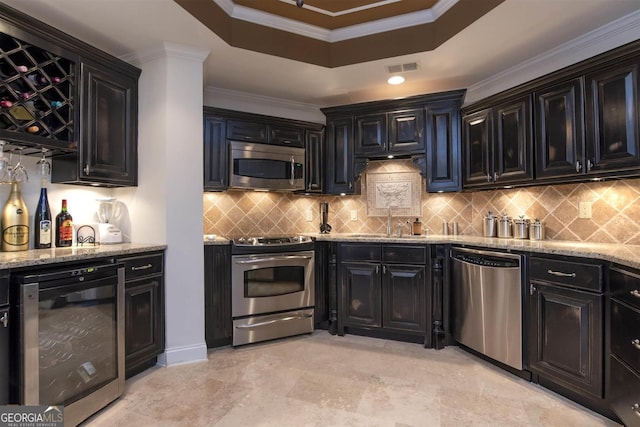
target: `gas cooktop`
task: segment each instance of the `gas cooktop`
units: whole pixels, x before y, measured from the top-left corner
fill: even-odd
[[[300,244],[312,242],[311,237],[307,236],[281,236],[277,237],[242,237],[233,239],[234,245],[239,246],[254,246],[277,245],[285,245]]]

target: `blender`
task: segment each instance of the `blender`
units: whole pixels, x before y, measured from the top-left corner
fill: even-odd
[[[110,198],[100,198],[96,199],[97,207],[96,211],[99,222],[96,231],[96,242],[102,244],[113,244],[122,242],[122,233],[120,229],[111,222],[120,217],[121,209],[119,204],[116,198],[108,197]]]

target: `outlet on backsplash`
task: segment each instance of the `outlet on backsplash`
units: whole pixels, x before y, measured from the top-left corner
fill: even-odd
[[[579,205],[579,218],[584,219],[591,219],[592,217],[592,206],[591,202],[580,202]]]

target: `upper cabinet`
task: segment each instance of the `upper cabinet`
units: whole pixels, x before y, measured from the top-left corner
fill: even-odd
[[[464,189],[491,188],[505,186],[571,182],[613,177],[640,176],[640,106],[638,97],[640,57],[640,41],[636,41],[493,96],[463,108]]]
[[[52,156],[52,182],[112,186],[137,186],[137,112],[138,80],[140,70],[126,63],[5,5],[0,5],[0,138],[27,148],[26,154],[38,153],[43,148],[49,150]]]
[[[531,97],[526,95],[515,99],[504,101],[493,106],[476,111],[466,111],[463,117],[463,130],[464,172],[463,179],[465,188],[478,187],[491,187],[531,180],[533,175]]]
[[[204,158],[204,191],[222,191],[227,189],[228,183],[228,145],[226,139],[226,134],[227,122],[225,118],[218,115],[205,106],[204,111],[204,148],[203,152]]]
[[[457,191],[461,190],[460,169],[461,165],[459,111],[466,90],[453,91],[416,96],[402,99],[371,102],[326,108],[321,109],[327,118],[326,151],[326,194],[354,194],[361,186],[354,184],[366,166],[368,159],[381,159],[400,156],[411,158],[427,179],[427,191]]]

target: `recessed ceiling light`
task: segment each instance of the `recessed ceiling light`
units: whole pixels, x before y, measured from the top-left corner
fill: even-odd
[[[388,79],[388,83],[392,85],[396,85],[401,84],[405,81],[405,78],[404,77],[399,75],[394,75],[396,76],[393,76]]]

